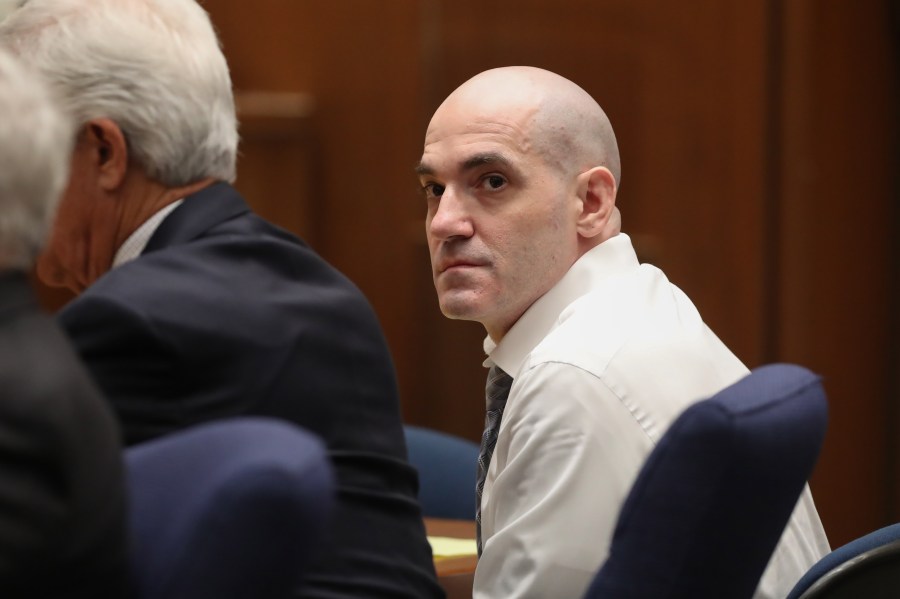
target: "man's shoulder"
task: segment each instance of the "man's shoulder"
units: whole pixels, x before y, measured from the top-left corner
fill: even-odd
[[[645,311],[643,299],[635,293],[632,277],[617,277],[616,281],[608,281],[602,288],[593,290],[572,301],[561,313],[555,325],[529,354],[523,368],[529,368],[546,363],[559,363],[568,364],[595,374],[601,374],[622,346],[635,338],[642,320],[641,315]]]
[[[105,297],[140,304],[148,297],[162,295],[167,297],[218,296],[221,301],[244,295],[260,295],[274,284],[301,287],[320,287],[359,292],[349,280],[298,238],[249,213],[214,227],[193,239],[146,252],[137,258],[109,271],[84,292],[83,298]]]
[[[687,354],[730,353],[706,325],[692,302],[655,267],[644,265],[626,277],[618,277],[578,298],[562,311],[556,325],[541,341],[527,357],[525,368],[545,363],[566,363],[598,376],[608,375],[621,367],[632,371]]]
[[[193,331],[227,330],[229,335],[281,338],[302,325],[309,332],[311,326],[327,322],[336,330],[372,331],[373,336],[380,330],[373,308],[359,289],[343,275],[303,244],[289,237],[219,232],[148,252],[108,272],[69,304],[60,314],[60,321],[69,333],[120,322],[130,330],[153,331],[155,335],[168,336]]]

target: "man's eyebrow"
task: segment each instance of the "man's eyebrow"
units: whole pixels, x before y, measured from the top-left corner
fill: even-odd
[[[460,170],[465,171],[476,169],[483,166],[498,165],[512,168],[512,162],[505,156],[499,153],[491,152],[486,152],[473,155],[462,162]],[[435,175],[434,169],[430,166],[423,162],[419,162],[414,169],[416,174],[420,176]]]
[[[418,176],[433,175],[434,173],[434,169],[423,162],[420,161],[415,167],[414,171]]]
[[[461,167],[463,171],[472,170],[483,166],[494,165],[499,165],[509,167],[511,166],[511,161],[502,154],[491,152],[486,152],[473,155],[464,161]]]

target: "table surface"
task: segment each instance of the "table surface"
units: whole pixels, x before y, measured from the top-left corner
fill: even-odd
[[[438,559],[434,562],[439,581],[447,594],[447,599],[471,599],[475,568],[477,563],[477,555]],[[475,521],[438,519],[434,518],[425,518],[426,531],[429,536],[438,536],[471,539],[475,539]]]

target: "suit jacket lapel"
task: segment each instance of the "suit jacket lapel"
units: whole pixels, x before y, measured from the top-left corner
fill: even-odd
[[[217,183],[185,198],[183,202],[166,217],[151,237],[142,254],[151,252],[169,246],[187,242],[201,236],[210,229],[223,222],[250,211],[248,206],[235,189],[226,183]]]

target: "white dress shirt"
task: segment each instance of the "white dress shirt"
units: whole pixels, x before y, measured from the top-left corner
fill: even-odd
[[[169,204],[158,211],[136,229],[125,241],[118,249],[114,257],[112,269],[140,256],[153,234],[167,216],[184,201],[180,199],[170,204]]]
[[[487,365],[496,363],[514,378],[487,475],[482,501],[482,532],[485,547],[475,574],[474,599],[581,598],[606,556],[619,510],[644,461],[672,421],[691,403],[710,396],[748,374],[748,370],[704,323],[690,300],[655,267],[639,264],[628,236],[622,233],[586,253],[553,288],[530,307],[498,345],[486,338]],[[809,567],[830,549],[807,487],[754,597],[782,599]]]

